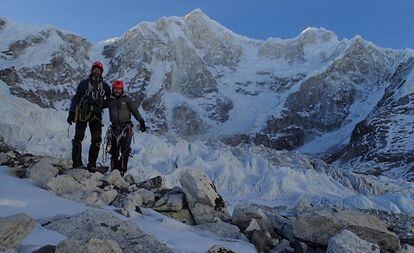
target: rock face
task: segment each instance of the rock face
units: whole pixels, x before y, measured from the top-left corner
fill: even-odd
[[[58,216],[43,226],[46,228],[58,232],[66,236],[70,239],[85,242],[93,238],[104,240],[108,240],[116,242],[121,247],[122,251],[127,253],[138,252],[144,253],[147,252],[159,252],[172,253],[173,251],[152,236],[144,234],[134,223],[124,222],[102,210],[94,210],[90,209],[73,216]]]
[[[194,226],[196,227],[203,230],[212,232],[220,236],[220,237],[234,239],[239,240],[243,240],[247,241],[247,238],[241,233],[239,228],[237,226],[227,223],[224,222],[218,219],[216,222],[210,223],[206,223]]]
[[[217,218],[223,219],[225,220],[230,218],[223,199],[217,192],[213,184],[208,177],[203,171],[199,170],[185,170],[181,175],[179,180],[186,197],[188,204],[190,210],[197,224],[212,222]]]
[[[343,230],[334,236],[329,239],[327,253],[380,253],[379,247],[360,238],[360,237],[348,230]]]
[[[235,252],[220,245],[215,245],[211,247],[206,253],[235,253]]]
[[[19,214],[11,216],[0,218],[0,248],[9,249],[17,249],[20,244],[27,235],[29,235],[36,225],[36,221],[30,217],[24,214]]]
[[[29,172],[29,178],[31,179],[41,186],[41,187],[46,188],[49,180],[54,177],[59,173],[59,169],[52,164],[54,163],[50,160],[52,159],[44,158],[37,163],[30,167]]]
[[[59,243],[56,248],[55,253],[70,253],[74,252],[91,253],[99,252],[106,253],[122,253],[122,250],[116,242],[112,241],[93,238],[86,242],[87,243],[77,240],[68,239]]]
[[[332,156],[333,160],[338,160],[343,163],[345,167],[352,167],[366,174],[380,175],[384,175],[395,178],[403,178],[410,181],[414,181],[414,168],[413,170],[414,156],[409,141],[413,138],[414,134],[410,127],[413,123],[413,114],[414,98],[410,88],[413,84],[414,80],[411,75],[414,73],[414,57],[409,57],[405,61],[401,62],[395,71],[389,79],[390,83],[381,99],[365,119],[357,124],[352,133],[350,141],[347,145]],[[364,167],[373,168],[367,171],[359,169]]]
[[[397,235],[387,230],[383,223],[375,216],[369,215],[356,211],[344,209],[325,207],[327,208],[317,208],[306,211],[301,215],[293,225],[293,233],[294,237],[306,242],[309,242],[321,245],[327,245],[330,237],[334,236],[338,232],[343,229],[346,229],[351,231],[363,239],[380,247],[381,251],[386,251],[393,252],[398,250],[400,246],[400,243]]]

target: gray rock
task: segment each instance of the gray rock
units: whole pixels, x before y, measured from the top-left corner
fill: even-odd
[[[118,196],[118,192],[114,189],[106,191],[99,193],[99,197],[104,203],[108,205],[112,203],[116,198]]]
[[[138,185],[139,188],[143,188],[148,190],[152,190],[161,188],[163,185],[163,181],[161,176],[157,176],[155,177],[140,183]]]
[[[164,253],[174,252],[165,245],[161,243],[153,236],[143,233],[136,224],[126,221],[122,221],[118,218],[102,210],[96,209],[90,209],[72,216],[57,216],[44,225],[45,228],[53,230],[66,236],[70,239],[84,241],[82,242],[88,241],[93,238],[114,241],[118,243],[124,253],[130,253],[134,252],[147,253],[157,252]]]
[[[236,206],[233,212],[232,219],[232,223],[236,225],[243,231],[248,227],[253,219],[255,219],[260,226],[260,230],[270,231],[272,230],[272,226],[270,221],[265,213],[261,208],[259,205],[249,204],[242,204]]]
[[[206,253],[235,253],[235,252],[220,245],[215,245],[211,247]]]
[[[134,178],[132,174],[129,174],[124,177],[124,178],[127,183],[131,185],[135,184],[136,183]]]
[[[0,253],[18,253],[17,250],[13,249],[8,249],[1,246],[0,247]]]
[[[195,225],[196,223],[193,216],[190,211],[191,210],[184,208],[186,209],[179,210],[179,211],[161,212],[163,214],[169,217],[179,221],[186,224],[191,225]]]
[[[395,251],[399,249],[400,244],[397,235],[389,231],[377,217],[354,210],[344,209],[326,207],[324,208],[316,208],[310,209],[304,212],[293,225],[293,233],[295,237],[303,241],[315,243],[321,245],[327,245],[330,238],[343,228],[351,231],[363,239],[374,244],[379,245],[381,251]]]
[[[98,193],[96,192],[91,192],[79,191],[75,191],[77,192],[73,192],[65,193],[61,194],[61,196],[67,199],[79,202],[82,202],[88,205],[93,207],[97,207],[101,205],[102,203],[101,199],[98,197]]]
[[[9,156],[8,158],[7,154],[3,153],[0,153],[0,165],[6,164],[9,160]]]
[[[290,246],[290,242],[288,240],[284,239],[282,241],[269,251],[269,253],[291,253],[295,252],[293,248],[291,247]]]
[[[32,218],[24,214],[17,214],[11,216],[0,218],[0,247],[3,247],[5,249],[16,249],[27,235],[29,235],[36,225],[36,221]]]
[[[56,177],[50,179],[47,183],[47,189],[59,194],[71,193],[79,191],[81,191],[83,187],[83,185],[75,180],[72,176],[63,174],[65,175],[60,175]]]
[[[80,182],[81,181],[83,181],[91,176],[92,173],[85,169],[71,169],[66,171],[65,170],[65,174],[71,175],[74,179]]]
[[[255,230],[261,230],[261,229],[260,225],[255,218],[252,218],[252,219],[249,225],[244,231],[245,234],[249,235]]]
[[[183,209],[185,204],[185,197],[183,193],[173,194],[167,193],[157,201],[154,205],[153,209],[159,211],[178,211]]]
[[[223,199],[217,192],[214,185],[208,177],[203,171],[199,170],[185,170],[181,175],[179,180],[186,197],[188,204],[190,210],[197,224],[212,222],[217,218],[225,220],[229,219],[231,217],[229,215]]]
[[[32,252],[33,253],[55,253],[56,247],[55,245],[46,245]]]
[[[42,158],[41,160],[30,167],[28,171],[29,173],[29,178],[36,182],[40,187],[46,188],[49,181],[51,179],[56,176],[59,172],[59,169],[53,165],[53,161],[51,159],[47,158]]]
[[[294,243],[294,252],[297,253],[307,253],[308,251],[308,247],[309,249],[308,245],[303,242],[301,242],[297,240],[295,240]]]
[[[71,253],[75,252],[86,253],[97,253],[95,252],[104,253],[122,253],[122,249],[120,247],[116,242],[109,240],[97,239],[93,238],[86,242],[86,243],[82,241],[69,239],[63,241],[58,244],[56,248],[55,253]]]
[[[398,249],[397,253],[410,253],[414,252],[414,246],[407,244],[403,244],[399,250]]]
[[[140,212],[137,212],[137,210],[140,210],[139,207],[142,206],[142,197],[139,193],[135,192],[134,193],[126,194],[121,194],[116,198],[112,204],[117,207],[124,209],[128,212],[128,217],[133,217],[139,215]]]
[[[115,186],[120,189],[123,188],[128,188],[129,186],[129,185],[121,175],[119,171],[117,170],[113,170],[110,174],[104,177],[103,180],[104,181]]]
[[[330,238],[328,244],[327,253],[380,253],[379,247],[360,238],[360,237],[348,230],[343,230],[334,236]]]
[[[268,237],[266,232],[262,230],[256,230],[252,231],[251,239],[251,243],[255,246],[258,252],[263,252],[269,249],[269,242]]]
[[[218,235],[221,237],[226,238],[248,241],[246,237],[241,233],[239,228],[237,226],[229,224],[224,222],[217,218],[216,222],[210,223],[206,223],[194,226],[202,230],[209,231]]]
[[[136,191],[136,192],[142,196],[142,202],[145,207],[153,207],[153,206],[155,203],[155,195],[154,191],[145,189],[146,188],[141,188]]]

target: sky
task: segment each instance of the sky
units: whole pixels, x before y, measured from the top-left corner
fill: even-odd
[[[414,48],[414,0],[245,0],[115,0],[101,0],[97,1],[85,0],[0,0],[0,17],[5,17],[20,23],[40,25],[50,24],[57,27],[80,35],[92,42],[96,42],[121,35],[129,29],[143,21],[155,21],[164,16],[183,16],[195,9],[199,8],[211,18],[237,33],[255,39],[266,39],[270,37],[285,38],[292,38],[308,27],[323,27],[333,31],[341,38],[351,38],[358,35],[382,47],[401,49]]]

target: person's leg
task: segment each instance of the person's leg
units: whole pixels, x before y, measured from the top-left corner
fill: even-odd
[[[75,135],[73,140],[72,138],[72,164],[73,168],[81,167],[83,166],[82,159],[82,142],[84,138],[87,124],[86,122],[77,122],[75,126]]]
[[[96,163],[99,153],[101,143],[102,139],[102,125],[100,120],[96,118],[95,118],[90,121],[89,120],[89,125],[91,136],[91,144],[89,150],[88,165],[88,169],[92,169],[92,170],[96,169]]]
[[[119,146],[117,142],[117,138],[114,136],[112,136],[111,139],[111,147],[110,151],[111,157],[111,171],[115,170],[119,170]],[[113,130],[114,132],[115,134],[115,130]]]
[[[132,130],[132,128],[128,128],[127,133],[126,131],[126,136],[122,138],[120,142],[121,148],[121,152],[120,167],[121,175],[124,176],[124,175],[127,171],[128,166],[128,162],[131,151]]]

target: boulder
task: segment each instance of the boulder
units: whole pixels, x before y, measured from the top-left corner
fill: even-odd
[[[146,207],[153,207],[153,206],[155,203],[155,195],[154,191],[145,189],[146,188],[141,188],[136,191],[138,194],[142,196],[142,204]]]
[[[128,211],[128,217],[131,217],[139,215],[140,211],[139,207],[142,206],[142,196],[138,193],[136,192],[128,194],[124,193],[119,195],[118,196],[114,201],[112,204],[115,206],[125,210]]]
[[[206,253],[235,253],[235,252],[220,245],[215,245],[211,247]]]
[[[71,193],[79,191],[81,191],[83,187],[83,185],[76,181],[71,175],[64,174],[50,179],[47,183],[47,189],[59,194]]]
[[[183,193],[173,194],[167,193],[158,200],[154,205],[153,209],[157,211],[178,211],[184,208],[185,204],[185,197]]]
[[[59,169],[53,165],[52,160],[48,158],[42,158],[40,161],[34,164],[30,167],[28,171],[29,173],[29,178],[33,180],[37,184],[45,189],[49,180],[56,176],[59,172]]]
[[[256,230],[261,230],[270,231],[272,230],[272,226],[270,221],[265,213],[259,205],[251,204],[242,204],[236,206],[233,212],[232,219],[232,223],[236,225],[243,231],[247,229],[247,228],[251,223],[253,219],[259,224],[260,228]]]
[[[112,190],[105,191],[101,193],[99,193],[99,199],[101,199],[105,204],[109,205],[115,200],[118,195],[118,192],[114,189],[110,189]]]
[[[266,251],[270,248],[268,235],[267,234],[265,231],[261,230],[255,230],[253,231],[252,232],[251,239],[251,243],[255,246],[258,252],[262,252]]]
[[[376,217],[359,211],[347,209],[326,207],[322,208],[315,208],[309,209],[300,215],[293,226],[293,235],[300,240],[321,245],[327,245],[329,238],[333,236],[342,229],[346,229],[351,231],[363,239],[379,246],[381,251],[388,252],[386,251],[394,252],[398,250],[400,245],[397,235],[387,230],[383,223]]]
[[[169,217],[179,221],[186,224],[191,225],[195,225],[196,223],[193,216],[190,211],[190,210],[186,208],[178,211],[162,212],[161,213]]]
[[[220,236],[220,237],[234,239],[239,240],[248,241],[246,237],[241,233],[239,228],[237,226],[227,223],[224,222],[217,218],[216,222],[200,224],[195,226],[197,228],[214,233]]]
[[[65,171],[65,174],[71,175],[74,179],[80,182],[90,177],[92,173],[85,169],[74,169],[76,168]],[[97,179],[96,181],[98,181]]]
[[[111,184],[120,189],[123,188],[128,188],[129,186],[129,185],[121,175],[119,171],[117,170],[113,170],[112,172],[103,178],[103,181],[107,183],[107,184]]]
[[[96,207],[101,205],[103,203],[102,202],[98,196],[98,193],[96,192],[89,192],[81,191],[77,191],[75,192],[65,193],[61,195],[63,197],[67,199],[79,202],[82,202],[90,206]]]
[[[82,241],[69,239],[63,241],[58,244],[56,248],[55,253],[71,253],[76,252],[89,253],[93,253],[97,252],[102,253],[122,253],[122,249],[120,247],[116,242],[109,240],[105,240],[93,238],[86,242],[86,243]]]
[[[399,250],[398,249],[397,253],[410,253],[414,252],[414,246],[407,244],[403,244]]]
[[[0,253],[18,253],[17,250],[13,249],[8,249],[0,246]]]
[[[44,227],[62,234],[73,240],[79,240],[85,242],[93,238],[113,241],[118,243],[124,253],[133,253],[131,252],[148,253],[156,252],[163,253],[174,252],[164,244],[160,242],[153,236],[143,233],[135,223],[121,220],[103,210],[95,209],[89,209],[72,216],[60,215],[53,218],[46,223]]]
[[[290,246],[290,242],[288,240],[284,239],[278,243],[275,247],[270,250],[269,249],[269,253],[293,253],[296,251]]]
[[[134,176],[131,174],[129,174],[124,177],[124,178],[126,182],[130,185],[134,185],[136,183],[135,180]]]
[[[217,192],[214,185],[208,177],[203,171],[199,170],[185,170],[181,175],[179,180],[186,197],[188,204],[190,210],[197,224],[207,223],[212,222],[217,218],[224,220],[230,219],[230,216],[228,212],[223,199]]]
[[[138,185],[139,188],[143,188],[149,190],[157,189],[162,187],[163,185],[163,181],[161,176],[157,176],[155,177],[140,183]]]
[[[260,225],[255,218],[253,218],[250,223],[248,227],[244,230],[244,233],[250,237],[251,233],[255,230],[261,230],[261,229]]]
[[[55,253],[56,247],[55,245],[46,245],[32,252],[33,253]]]
[[[36,221],[32,218],[24,214],[17,214],[11,216],[0,218],[0,247],[6,249],[17,249],[25,237],[30,234],[33,229],[34,229],[36,225]]]
[[[9,161],[9,156],[8,158],[7,154],[3,153],[0,153],[0,165],[4,165],[5,164]]]
[[[376,245],[366,241],[360,238],[360,237],[348,230],[342,230],[334,236],[330,238],[328,244],[327,253],[380,253],[379,247]]]

